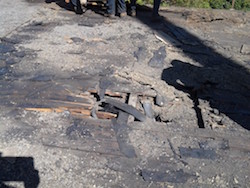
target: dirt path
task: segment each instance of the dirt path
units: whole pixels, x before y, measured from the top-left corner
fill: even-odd
[[[19,187],[99,187],[238,187],[249,187],[250,118],[250,76],[249,72],[250,58],[249,13],[231,11],[193,10],[189,9],[171,8],[160,11],[164,19],[158,23],[150,22],[150,11],[140,8],[136,18],[119,19],[111,21],[89,9],[84,15],[76,15],[71,11],[62,8],[63,4],[57,3],[46,4],[42,1],[12,1],[20,10],[14,12],[13,5],[1,2],[0,14],[14,15],[0,18],[0,27],[0,156],[0,187],[10,186]]]

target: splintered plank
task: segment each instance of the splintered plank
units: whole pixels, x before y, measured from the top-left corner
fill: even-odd
[[[74,115],[74,114],[77,115],[75,114],[80,114],[84,115],[89,116],[91,115],[91,111],[89,110],[82,109],[78,108],[69,108],[67,109],[71,112],[70,113]]]
[[[69,111],[71,115],[72,115],[79,118],[86,118],[90,117],[91,113],[91,112],[92,111],[78,108],[76,108],[60,107],[56,108],[25,108],[25,110],[30,111],[42,112],[49,113],[54,112],[58,113],[62,113],[64,111]]]
[[[74,124],[67,128],[66,135],[58,135],[53,132],[49,132],[44,135],[41,139],[42,143],[47,146],[63,148],[73,149],[85,152],[101,154],[108,155],[115,155],[122,156],[117,142],[115,133],[112,129],[112,125],[110,123],[104,122],[105,126],[101,126],[99,120],[98,123],[92,121],[93,123],[87,120],[83,122],[78,120]]]
[[[61,106],[69,108],[77,108],[92,109],[94,104],[85,103],[75,102],[59,100],[54,100],[40,99],[42,100],[36,99],[27,99],[24,101],[17,102],[17,105],[21,107],[23,106],[26,107],[34,106],[38,107],[55,108],[61,107]]]
[[[64,111],[69,111],[71,115],[72,115],[78,118],[87,118],[91,116],[91,111],[89,110],[78,108],[60,107],[56,108],[25,108],[25,110],[29,111],[44,112],[49,113],[53,112],[60,113]],[[117,114],[115,114],[107,112],[97,111],[96,114],[99,119],[109,119],[116,118],[117,116]]]
[[[83,133],[87,131],[92,136],[87,139],[102,140],[109,140],[116,141],[116,134],[110,121],[101,120],[97,119],[93,119],[89,118],[90,119],[79,120],[75,120],[75,124],[74,124],[69,127],[69,130],[73,131],[77,131]]]
[[[59,147],[81,151],[91,153],[95,153],[103,155],[108,155],[123,156],[119,149],[119,146],[117,142],[109,141],[105,140],[97,141],[99,140],[94,140],[82,137],[76,141],[77,140],[70,140],[66,138],[59,138],[57,135],[56,139],[51,138],[54,136],[44,136],[42,139],[42,141],[43,145],[53,147]]]
[[[117,116],[117,114],[109,113],[110,112],[97,111],[96,114],[99,119],[110,119],[118,117]]]
[[[72,116],[78,119],[84,119],[92,117],[90,115],[86,115],[78,113],[73,113],[75,112],[71,113]]]
[[[119,97],[123,98],[126,94],[118,92],[114,92],[109,90],[106,90],[105,93],[105,95],[107,95],[111,97]],[[89,89],[88,92],[95,94],[96,94],[99,92],[95,89]]]
[[[135,108],[132,106],[121,102],[117,100],[107,99],[105,99],[105,102],[110,104],[123,111],[129,114],[134,116],[137,119],[143,122],[146,121],[146,116],[139,111]]]
[[[129,96],[129,99],[128,104],[134,107],[136,107],[137,101],[138,99],[136,94],[131,93]],[[129,115],[128,119],[128,123],[129,123],[133,122],[135,118],[133,117],[135,116]]]
[[[29,108],[33,107],[40,108],[57,108],[62,106],[70,108],[81,108],[85,109],[90,110],[93,108],[94,104],[94,102],[88,101],[78,102],[72,101],[68,101],[53,99],[33,99],[18,97],[0,97],[0,104],[7,105],[16,106],[24,108]]]
[[[43,112],[50,113],[51,112],[55,112],[60,113],[64,111],[63,109],[55,108],[25,108],[26,111],[30,111]]]
[[[55,100],[68,101],[73,102],[90,103],[90,104],[94,103],[95,99],[94,98],[90,96],[78,95],[70,95],[58,94],[52,93],[50,94],[45,95],[47,96],[42,95],[38,98],[45,98],[51,100]]]
[[[92,103],[95,101],[95,98],[88,93],[74,93],[68,90],[60,88],[60,90],[58,89],[53,90],[49,90],[45,92],[41,92],[36,98],[52,99],[57,100],[70,101],[75,102]]]

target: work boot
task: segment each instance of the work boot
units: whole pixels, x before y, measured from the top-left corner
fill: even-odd
[[[123,13],[120,13],[119,17],[120,15],[120,18],[123,18],[127,16],[127,13],[125,12],[121,12]]]
[[[158,14],[152,14],[151,21],[152,22],[158,22],[162,21],[163,17]]]
[[[78,6],[74,6],[74,10],[76,14],[83,14],[83,10],[82,10],[81,6],[77,5]]]
[[[110,19],[115,20],[116,18],[117,17],[113,14],[107,14],[106,16]]]

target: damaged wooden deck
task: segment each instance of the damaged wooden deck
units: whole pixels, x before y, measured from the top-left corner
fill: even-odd
[[[189,129],[175,122],[170,122],[164,123],[155,121],[155,118],[150,118],[143,106],[144,101],[150,101],[152,105],[156,105],[156,96],[143,93],[129,93],[105,89],[103,99],[99,98],[100,89],[88,89],[84,92],[84,88],[79,88],[71,91],[69,85],[53,85],[53,82],[45,83],[36,83],[28,90],[29,86],[22,90],[2,89],[0,93],[0,101],[3,102],[6,98],[4,105],[9,106],[14,106],[29,111],[34,111],[40,113],[47,113],[47,115],[56,113],[61,114],[67,112],[74,121],[69,125],[65,125],[63,134],[60,130],[49,131],[37,135],[36,140],[44,147],[53,150],[77,153],[92,162],[81,166],[81,171],[96,170],[98,175],[98,171],[106,170],[105,175],[109,177],[109,181],[116,181],[116,176],[120,176],[119,183],[130,187],[159,187],[173,185],[178,185],[193,186],[202,177],[212,178],[229,169],[227,165],[229,162],[233,164],[238,160],[245,164],[249,165],[250,157],[245,154],[250,152],[249,142],[250,137],[241,133],[234,133],[204,129],[200,129],[196,127]],[[217,174],[209,174],[210,169],[217,167],[219,160],[221,167]],[[104,177],[91,177],[101,184],[107,181]],[[243,171],[247,174],[250,170],[239,167],[235,169]],[[97,165],[97,161],[105,160],[105,166]],[[44,87],[47,83],[51,87]],[[93,109],[95,109],[95,116],[93,116]],[[199,171],[202,165],[203,171]],[[106,105],[102,105],[101,100]],[[104,176],[101,172],[99,176]]]

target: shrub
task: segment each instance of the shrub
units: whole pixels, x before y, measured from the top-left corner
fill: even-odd
[[[191,2],[189,6],[199,8],[210,8],[209,0],[202,0],[204,1],[198,0],[195,0],[191,1]]]
[[[176,5],[179,6],[188,6],[189,4],[189,0],[176,0]]]
[[[210,7],[216,9],[221,9],[225,6],[223,6],[224,4],[224,0],[209,0]]]
[[[164,6],[174,5],[176,6],[189,7],[204,8],[223,9],[228,9],[232,8],[232,0],[162,0],[161,5]],[[234,8],[238,10],[250,10],[250,0],[235,0]],[[153,0],[137,0],[137,4],[141,5],[148,4],[153,4]]]
[[[250,10],[250,0],[245,0],[243,3],[243,7],[241,7],[245,10]]]

